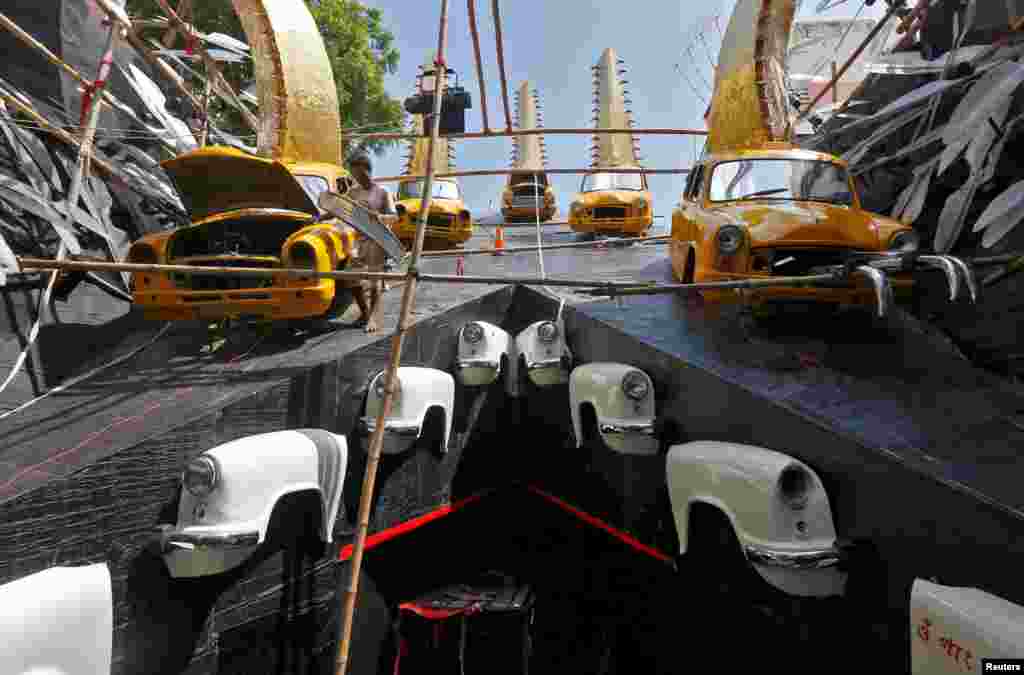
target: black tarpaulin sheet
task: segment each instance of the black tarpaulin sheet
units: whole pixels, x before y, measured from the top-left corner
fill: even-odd
[[[36,0],[30,3],[5,3],[2,13],[90,81],[96,77],[109,30],[103,23],[104,16],[93,0]],[[81,110],[80,83],[6,30],[0,30],[0,51],[4,56],[0,76],[29,96],[46,117],[70,124],[78,124]],[[110,92],[133,109],[142,110],[144,105],[115,67],[106,86]],[[152,78],[151,69],[129,45],[121,41],[115,51],[115,63],[125,69],[132,63]],[[104,105],[99,124],[102,129],[130,130],[134,124],[129,117]]]

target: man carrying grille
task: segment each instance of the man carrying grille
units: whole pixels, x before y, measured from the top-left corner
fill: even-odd
[[[394,202],[390,192],[372,181],[372,164],[367,153],[359,152],[349,162],[350,169],[356,181],[356,185],[350,190],[347,196],[354,201],[361,204],[379,216],[381,221],[387,224],[397,218]],[[367,333],[374,332],[378,329],[378,318],[381,297],[384,289],[381,280],[365,280],[358,283],[354,289],[354,296],[362,315],[359,323],[364,324]],[[358,240],[358,254],[350,269],[354,271],[385,272],[386,253],[377,243],[360,233]]]

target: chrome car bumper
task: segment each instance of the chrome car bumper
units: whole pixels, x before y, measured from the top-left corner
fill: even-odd
[[[420,430],[420,425],[414,422],[410,422],[399,420],[386,420],[384,424],[384,429],[385,433],[404,437],[418,437]],[[362,423],[368,432],[372,434],[376,429],[376,418],[364,417]]]
[[[599,431],[604,434],[627,435],[635,434],[640,435],[651,436],[655,435],[655,426],[653,421],[651,422],[622,422],[613,424],[607,423],[599,423]]]
[[[500,370],[500,360],[488,359],[463,359],[457,361],[457,369],[474,368],[483,368],[495,370]]]
[[[198,547],[224,549],[250,548],[259,545],[259,531],[234,532],[226,533],[204,532],[199,533],[182,530],[165,529],[161,528],[159,532],[161,547],[166,552],[174,547],[181,548],[194,548]]]
[[[771,567],[795,570],[812,570],[836,567],[845,560],[846,556],[835,545],[824,549],[795,551],[791,550],[775,550],[765,547],[747,544],[744,548],[747,559],[752,563]]]
[[[563,364],[561,358],[554,358],[552,359],[541,360],[528,364],[527,367],[528,371],[556,368],[561,368]]]

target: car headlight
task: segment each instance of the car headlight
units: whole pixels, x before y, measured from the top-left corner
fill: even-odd
[[[742,246],[744,239],[744,231],[740,227],[733,225],[725,225],[720,228],[717,235],[717,242],[719,250],[723,255],[731,255],[737,252]]]
[[[797,465],[790,465],[783,470],[779,477],[777,486],[779,497],[786,505],[795,510],[802,510],[807,506],[809,492],[813,486],[813,478],[806,470]]]
[[[544,322],[538,326],[537,333],[538,333],[538,337],[542,342],[549,343],[553,342],[558,337],[559,331],[557,325],[552,322]]]
[[[376,379],[374,391],[379,399],[383,400],[386,394],[387,371],[382,371]],[[396,396],[401,392],[401,382],[396,373],[394,385],[394,392]]]
[[[647,379],[644,374],[638,371],[631,371],[625,375],[622,381],[622,389],[624,394],[629,398],[635,401],[639,401],[644,399],[650,394],[650,388]]]
[[[152,246],[145,243],[140,242],[132,245],[126,258],[126,262],[133,264],[154,264],[158,263],[158,257],[156,249]]]
[[[918,250],[920,246],[920,238],[919,233],[913,230],[899,232],[891,238],[889,249],[893,251],[910,252],[914,252]]]
[[[193,495],[197,497],[204,497],[210,494],[218,484],[219,478],[219,470],[216,462],[210,455],[202,455],[189,462],[183,473],[182,482],[185,488]]]
[[[471,322],[464,327],[462,335],[465,341],[470,344],[476,344],[480,342],[484,339],[484,328],[479,323]]]
[[[304,269],[316,269],[317,265],[316,262],[316,252],[313,246],[307,242],[303,241],[298,241],[290,247],[288,254],[291,263],[295,268]]]

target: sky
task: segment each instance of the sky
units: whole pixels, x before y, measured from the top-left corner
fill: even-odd
[[[612,47],[625,62],[627,87],[637,128],[704,128],[703,114],[710,95],[711,63],[717,59],[719,30],[725,30],[734,0],[642,0],[625,3],[617,0],[514,0],[501,3],[502,32],[511,110],[514,118],[513,93],[525,79],[538,91],[545,127],[591,127],[593,86],[590,71],[605,48]],[[401,54],[398,72],[385,78],[387,93],[403,101],[414,92],[418,67],[437,47],[440,0],[364,0],[364,4],[379,8]],[[447,60],[473,98],[473,106],[466,114],[466,131],[482,131],[480,100],[466,1],[450,0]],[[476,13],[491,128],[501,129],[505,123],[490,1],[476,0]],[[702,137],[639,135],[641,161],[646,168],[671,169],[688,168],[703,144]],[[454,143],[456,170],[509,168],[512,138],[463,140]],[[545,136],[549,168],[585,169],[590,163],[591,138],[585,135]],[[468,208],[478,217],[498,209],[507,176],[459,178]],[[656,230],[666,229],[686,177],[682,174],[648,176],[653,197]],[[848,0],[818,15],[819,0],[805,0],[797,17],[853,17],[862,0]],[[582,175],[552,175],[560,210],[563,214],[579,188]],[[379,176],[402,174],[404,147],[396,147],[374,161],[374,173]],[[880,1],[862,11],[861,18],[879,18],[887,7]]]

